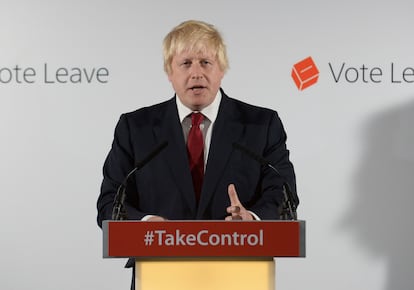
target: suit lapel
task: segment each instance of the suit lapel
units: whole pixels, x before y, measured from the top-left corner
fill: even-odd
[[[202,218],[203,214],[207,207],[215,191],[233,149],[233,142],[236,142],[240,137],[244,129],[244,125],[239,120],[237,114],[228,97],[223,94],[223,97],[220,106],[218,115],[215,124],[214,124],[207,165],[203,182],[203,186],[196,218]]]
[[[192,184],[192,180],[189,167],[189,163],[186,151],[186,147],[183,134],[182,127],[180,123],[176,106],[175,98],[173,98],[167,102],[166,110],[159,117],[157,122],[154,127],[154,133],[159,142],[168,141],[168,145],[166,148],[166,162],[170,172],[177,187],[184,197],[192,211],[192,216],[195,216],[196,210],[196,204],[194,190]]]

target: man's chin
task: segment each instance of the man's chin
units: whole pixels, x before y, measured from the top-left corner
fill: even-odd
[[[201,111],[201,110],[209,105],[204,99],[194,100],[194,98],[190,104],[188,104],[190,109],[192,109],[194,111]]]
[[[191,90],[187,91],[186,97],[181,101],[189,108],[194,111],[199,111],[211,104],[214,100],[214,96],[212,99],[206,90],[204,88],[204,91],[200,93],[197,91],[198,92],[193,92],[193,90]]]

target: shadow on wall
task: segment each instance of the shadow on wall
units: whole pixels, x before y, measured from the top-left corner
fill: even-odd
[[[413,289],[414,281],[414,133],[414,101],[403,106],[388,110],[369,119],[363,130],[362,139],[364,143],[362,155],[355,176],[354,200],[345,218],[346,227],[351,229],[356,235],[358,240],[373,254],[386,258],[388,265],[386,290],[404,290]]]

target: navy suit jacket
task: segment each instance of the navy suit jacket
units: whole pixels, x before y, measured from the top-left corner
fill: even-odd
[[[158,215],[171,220],[223,220],[226,215],[226,209],[230,204],[227,187],[234,182],[240,200],[244,207],[254,212],[262,219],[278,219],[283,197],[283,179],[268,168],[261,166],[258,162],[239,150],[232,147],[234,142],[241,144],[270,161],[280,172],[289,183],[296,197],[295,176],[293,166],[289,160],[289,152],[286,147],[286,134],[276,111],[250,105],[226,96],[222,90],[222,97],[217,118],[213,130],[200,200],[197,206],[194,192],[182,127],[179,119],[175,97],[165,102],[122,115],[116,127],[113,144],[105,162],[103,170],[104,177],[98,202],[98,224],[102,226],[102,221],[111,218],[114,197],[118,187],[130,170],[150,152],[165,140],[169,145],[131,178],[127,188],[126,207],[128,219],[140,219],[149,214]]]

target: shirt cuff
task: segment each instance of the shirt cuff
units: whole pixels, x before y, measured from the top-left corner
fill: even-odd
[[[154,215],[146,215],[140,220],[143,221],[147,221],[152,217],[154,217]]]
[[[261,220],[254,212],[250,211],[247,211],[253,216],[254,220],[256,220],[260,221]]]

